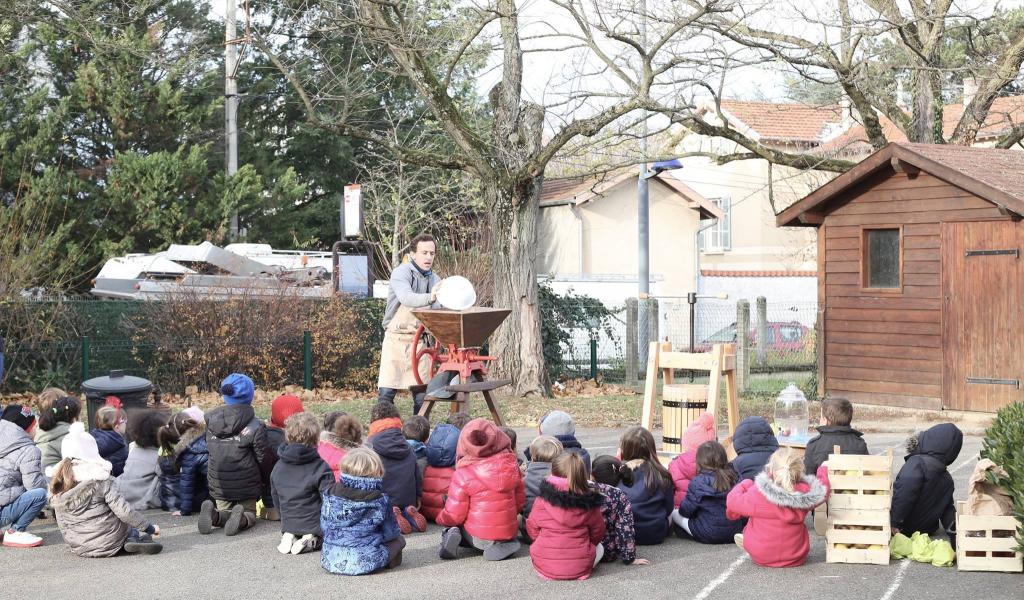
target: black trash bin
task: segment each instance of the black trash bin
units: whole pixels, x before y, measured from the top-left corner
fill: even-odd
[[[95,416],[99,409],[104,406],[107,397],[112,395],[119,398],[127,415],[128,421],[127,426],[128,432],[134,431],[134,424],[148,408],[149,399],[153,389],[153,384],[145,378],[127,375],[121,370],[112,370],[109,375],[90,379],[82,383],[82,388],[86,395],[87,407],[88,428],[92,429],[95,425]]]

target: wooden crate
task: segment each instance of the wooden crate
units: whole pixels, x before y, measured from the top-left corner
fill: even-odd
[[[663,388],[662,395],[663,417],[662,421],[663,433],[663,442],[662,447],[664,451],[678,453],[682,452],[681,438],[686,429],[704,413],[708,410],[708,389],[706,385],[679,384],[665,384]]]
[[[1014,535],[1021,522],[1011,516],[980,516],[963,514],[965,502],[957,502],[956,532],[957,542],[957,570],[971,571],[1024,572],[1024,554],[1013,550],[1017,545]]]
[[[854,455],[830,454],[828,461],[828,473],[831,489],[828,505],[829,509],[876,510],[889,511],[892,500],[892,467],[893,459],[891,450],[884,455]]]
[[[889,544],[891,533],[888,510],[862,510],[830,508],[828,516],[828,527],[826,531],[826,563],[856,563],[885,565],[889,563]],[[855,548],[856,545],[869,547]]]

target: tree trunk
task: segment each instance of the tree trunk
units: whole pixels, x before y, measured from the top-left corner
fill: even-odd
[[[539,215],[539,196],[540,178],[528,181],[521,181],[507,189],[497,182],[484,182],[486,195],[492,208],[491,237],[492,266],[494,277],[494,307],[511,309],[509,316],[490,339],[491,353],[499,357],[494,369],[498,376],[513,379],[513,394],[521,396],[546,394],[543,353],[540,324],[541,318],[538,302],[538,288],[536,272],[537,226]]]

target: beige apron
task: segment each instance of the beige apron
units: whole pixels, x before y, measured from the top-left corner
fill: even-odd
[[[377,387],[403,390],[417,384],[411,367],[414,335],[421,322],[412,314],[412,309],[400,304],[398,309],[386,328],[381,353],[381,360]],[[430,361],[429,355],[420,359],[420,374],[428,377]]]

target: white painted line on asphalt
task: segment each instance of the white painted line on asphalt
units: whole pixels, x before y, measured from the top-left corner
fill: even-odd
[[[901,585],[902,581],[911,562],[909,558],[904,558],[898,571],[892,582],[880,600],[890,600]]]
[[[744,553],[734,561],[729,567],[713,580],[694,597],[693,600],[706,600],[714,590],[728,579],[739,566],[749,558],[748,554]]]

